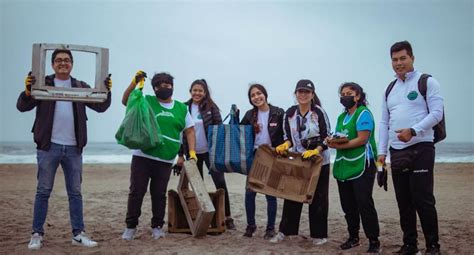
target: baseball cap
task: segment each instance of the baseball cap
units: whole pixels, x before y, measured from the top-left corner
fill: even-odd
[[[308,90],[314,92],[315,88],[313,82],[311,80],[305,79],[301,79],[303,80],[299,80],[296,86],[295,91],[302,89]]]

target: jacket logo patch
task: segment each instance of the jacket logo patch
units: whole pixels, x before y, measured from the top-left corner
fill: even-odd
[[[418,96],[418,93],[415,91],[411,91],[407,96],[407,98],[411,101],[415,100]]]
[[[269,123],[269,126],[271,127],[275,127],[279,124],[277,123]]]

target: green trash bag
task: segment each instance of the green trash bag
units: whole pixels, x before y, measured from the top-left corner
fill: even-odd
[[[141,89],[135,89],[129,96],[127,104],[126,113],[124,119],[115,135],[115,137],[118,143],[125,146],[130,149],[138,149],[145,150],[157,147],[162,143],[162,134],[159,126],[155,118],[155,114],[143,95]]]

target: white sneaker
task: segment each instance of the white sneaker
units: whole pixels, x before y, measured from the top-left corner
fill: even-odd
[[[136,232],[138,230],[135,228],[126,228],[123,233],[122,235],[122,239],[125,240],[133,240]]]
[[[162,237],[165,237],[165,232],[159,227],[155,228],[152,228],[152,236],[154,239],[158,239]]]
[[[31,237],[31,239],[28,245],[28,249],[33,250],[37,250],[41,248],[42,246],[43,237],[38,233],[34,233]]]
[[[98,246],[98,243],[92,240],[88,237],[84,231],[81,232],[81,233],[77,235],[72,238],[72,245],[75,245],[89,247],[94,247]]]
[[[313,238],[312,241],[315,246],[316,244],[316,246],[325,244],[327,241],[327,239],[325,238]]]
[[[278,243],[284,240],[285,239],[285,235],[281,232],[277,232],[279,233],[277,234],[272,238],[270,240],[271,243]]]

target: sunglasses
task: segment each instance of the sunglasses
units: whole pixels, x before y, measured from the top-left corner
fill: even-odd
[[[297,118],[297,129],[299,133],[299,137],[301,138],[301,131],[305,131],[306,129],[306,125],[307,119],[302,117],[298,115]]]

